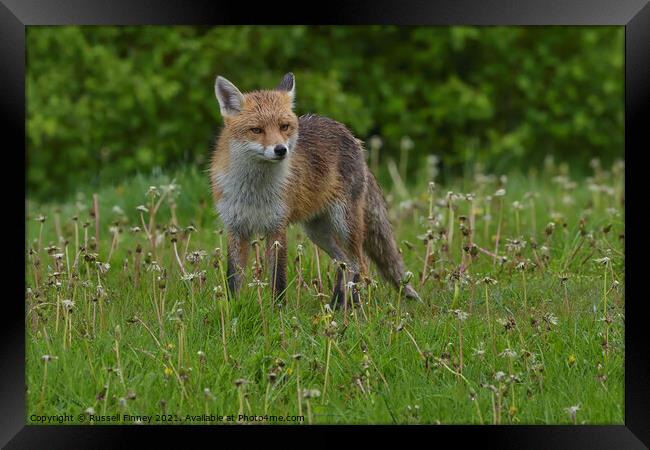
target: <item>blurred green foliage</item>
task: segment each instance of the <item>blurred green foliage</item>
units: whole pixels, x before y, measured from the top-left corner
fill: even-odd
[[[435,153],[443,159],[446,168],[459,168],[479,161],[496,171],[536,163],[550,153],[560,159],[583,163],[595,155],[607,160],[623,156],[624,122],[623,27],[399,27],[391,26],[351,27],[269,26],[233,27],[74,27],[27,27],[27,97],[28,193],[37,199],[68,195],[81,183],[109,182],[129,174],[182,163],[207,166],[211,143],[221,123],[213,88],[215,75],[225,75],[243,91],[276,86],[284,72],[294,71],[297,82],[297,112],[325,114],[346,124],[361,139],[380,134],[384,142],[380,158],[398,157],[400,138],[409,134],[415,145],[409,158],[409,170],[412,175],[425,155]]]

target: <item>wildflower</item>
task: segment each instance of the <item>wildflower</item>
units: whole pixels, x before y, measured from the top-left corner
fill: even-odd
[[[106,274],[110,268],[110,264],[108,263],[102,263],[98,261],[99,262],[96,262],[98,270],[101,274]]]
[[[565,408],[565,410],[569,415],[571,419],[574,423],[576,423],[576,419],[577,413],[580,409],[580,404],[576,405]]]
[[[336,261],[333,261],[335,265],[338,265],[341,270],[346,271],[347,269],[347,263],[343,262],[345,261],[340,261],[334,260]]]
[[[508,251],[511,251],[517,253],[521,253],[521,252],[526,246],[526,241],[518,239],[506,239],[506,243],[507,242],[505,246]]]
[[[186,255],[185,259],[192,264],[196,264],[200,262],[206,257],[207,254],[208,253],[202,250],[198,250],[200,251],[194,251]]]
[[[147,207],[143,205],[140,205],[136,207],[136,210],[142,213],[148,213],[149,211]]]
[[[170,368],[166,366],[165,365],[164,371],[164,375],[167,377],[169,377],[173,374],[173,370]]]
[[[554,314],[549,312],[544,315],[543,320],[547,322],[548,324],[553,325],[557,325],[558,323],[558,319]]]
[[[46,252],[51,255],[55,253],[58,249],[57,246],[53,245],[51,246],[45,247]]]
[[[156,186],[150,186],[148,190],[145,194],[146,195],[153,198],[157,197],[161,194]]]
[[[167,185],[163,185],[161,186],[163,190],[171,194],[178,193],[180,190],[180,185],[176,184],[174,179]]]
[[[494,194],[495,197],[502,197],[506,195],[506,190],[502,188],[500,189],[498,189]]]
[[[47,217],[42,215],[38,215],[34,220],[40,223],[44,223]]]
[[[414,144],[412,140],[409,136],[406,135],[401,138],[400,143],[400,148],[403,150],[407,151],[411,150],[414,146]]]
[[[184,310],[182,308],[178,308],[175,313],[178,320],[182,320],[184,315]]]
[[[75,304],[72,300],[66,299],[61,302],[63,307],[68,311],[72,311],[75,305]]]
[[[483,283],[488,285],[493,284],[491,285],[497,284],[497,280],[494,279],[486,276],[481,279],[477,281],[477,284]]]
[[[122,216],[123,214],[124,216],[124,212],[123,210],[120,206],[116,205],[114,207],[113,205],[112,211],[114,214]]]
[[[203,391],[204,392],[204,396],[206,399],[207,400],[213,400],[216,398],[209,388],[205,387]]]
[[[569,366],[573,366],[576,362],[576,356],[574,354],[570,354],[567,360]]]
[[[465,312],[459,309],[454,309],[456,310],[452,310],[449,312],[456,316],[456,318],[460,321],[465,321],[468,317],[468,313]]]
[[[42,360],[46,363],[55,360],[59,358],[57,356],[47,355],[47,354],[42,356]]]
[[[382,139],[378,136],[377,135],[373,135],[369,140],[369,144],[372,150],[378,150],[382,147],[383,143]]]
[[[159,265],[157,261],[151,261],[151,262],[148,268],[149,271],[161,272],[162,270],[161,266]]]
[[[303,398],[307,399],[316,398],[320,397],[321,393],[320,390],[316,389],[303,389]]]
[[[84,256],[84,260],[87,262],[95,262],[98,256],[98,254],[94,253],[86,253]]]
[[[609,264],[611,260],[609,257],[605,256],[605,257],[592,260],[599,265],[601,265],[605,266]]]
[[[434,235],[433,230],[429,229],[428,229],[426,233],[427,234],[419,235],[417,237],[418,239],[426,242],[434,239]]]
[[[249,381],[245,379],[241,378],[234,380],[234,382],[235,386],[239,388],[241,386],[249,383]]]
[[[268,285],[268,283],[264,282],[263,281],[258,279],[254,279],[253,282],[249,283],[248,286],[251,287],[260,287],[260,288],[264,287]]]
[[[554,222],[550,222],[546,225],[545,232],[547,236],[550,236],[552,234],[555,229],[556,224]]]
[[[506,331],[514,329],[516,325],[516,323],[515,319],[511,316],[510,317],[504,318],[498,318],[497,321],[500,324],[504,327]]]

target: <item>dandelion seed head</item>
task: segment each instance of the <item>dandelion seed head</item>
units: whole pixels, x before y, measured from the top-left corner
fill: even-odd
[[[380,136],[376,135],[373,135],[369,140],[369,144],[372,150],[378,150],[382,147],[383,143],[383,142]]]
[[[321,397],[321,393],[320,390],[316,389],[303,389],[303,398],[308,399]]]
[[[414,143],[411,138],[407,135],[406,135],[401,138],[400,143],[400,148],[403,150],[408,151],[414,148]]]
[[[75,304],[72,300],[66,299],[67,300],[62,300],[62,306],[68,311],[72,311],[75,305]]]

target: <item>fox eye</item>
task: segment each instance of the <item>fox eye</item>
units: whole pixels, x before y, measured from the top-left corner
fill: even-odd
[[[255,134],[259,134],[262,133],[262,129],[258,127],[254,127],[250,129],[251,132]]]
[[[289,124],[283,124],[280,126],[280,130],[283,131],[287,131],[289,128]]]

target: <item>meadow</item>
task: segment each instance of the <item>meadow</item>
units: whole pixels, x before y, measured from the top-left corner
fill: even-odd
[[[525,173],[489,174],[477,166],[463,177],[440,184],[433,166],[428,176],[406,183],[397,168],[383,184],[400,249],[422,302],[406,299],[377,276],[374,267],[362,282],[345,286],[360,291],[360,306],[343,311],[328,308],[336,262],[314,247],[298,226],[290,228],[288,286],[283,304],[272,301],[261,238],[254,242],[242,292],[237,299],[227,299],[225,235],[211,202],[207,174],[198,168],[136,176],[96,191],[82,187],[76,197],[61,203],[26,202],[26,391],[28,423],[39,423],[31,415],[71,414],[77,423],[91,423],[92,415],[117,416],[120,423],[138,423],[151,414],[155,423],[228,423],[218,416],[234,416],[233,423],[478,424],[623,424],[624,414],[624,163],[618,160],[610,167],[593,160],[586,176],[572,176],[574,168],[548,159],[543,166]]]

